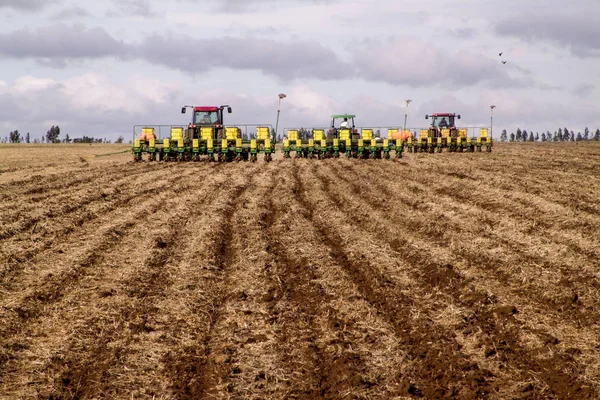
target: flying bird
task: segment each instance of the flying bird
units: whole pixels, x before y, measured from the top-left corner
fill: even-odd
[[[506,64],[507,61],[502,61],[502,64]]]
[[[500,51],[499,56],[502,56],[503,52],[501,52]]]

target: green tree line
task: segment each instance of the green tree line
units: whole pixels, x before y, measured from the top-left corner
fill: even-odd
[[[18,130],[12,131],[5,137],[0,140],[3,143],[111,143],[111,141],[104,138],[98,138],[90,137],[85,135],[78,138],[71,138],[69,134],[65,134],[63,138],[60,137],[61,133],[60,127],[58,126],[52,126],[40,139],[36,138],[32,140],[29,131],[23,137]],[[125,141],[122,135],[114,143],[122,143]]]
[[[507,133],[506,129],[502,130],[500,137],[501,142],[539,142],[562,142],[595,141],[600,141],[600,129],[597,129],[592,133],[588,127],[585,128],[583,133],[579,131],[576,135],[574,131],[566,128],[559,128],[553,132],[548,131],[540,133],[517,128],[516,132]]]

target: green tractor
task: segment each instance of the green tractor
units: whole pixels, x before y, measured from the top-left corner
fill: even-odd
[[[372,128],[366,128],[358,129],[355,125],[355,114],[336,114],[331,116],[331,125],[328,129],[318,128],[312,128],[312,138],[306,139],[298,137],[302,129],[288,129],[283,145],[285,159],[291,157],[291,152],[295,152],[295,157],[314,158],[337,158],[343,153],[349,158],[390,158],[390,151],[395,149],[396,157],[400,158],[403,147],[400,139],[396,142],[379,138]],[[399,130],[390,128],[388,132]]]

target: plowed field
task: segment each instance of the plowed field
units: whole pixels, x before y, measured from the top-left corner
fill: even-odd
[[[284,160],[279,153],[272,163],[133,163],[129,154],[92,158],[91,154],[120,150],[116,147],[68,146],[0,146],[0,399],[57,398],[185,399],[189,398],[290,399],[385,398],[600,399],[600,148],[597,144],[497,144],[492,154],[405,154],[401,160]]]

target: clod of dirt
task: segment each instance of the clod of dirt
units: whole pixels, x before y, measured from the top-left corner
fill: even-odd
[[[108,290],[104,290],[100,293],[100,297],[110,297],[114,295],[114,290],[112,289]]]
[[[490,348],[485,351],[485,357],[488,358],[493,356],[497,354],[497,353],[496,349],[492,348]]]
[[[168,243],[159,238],[160,239],[156,239],[155,243],[155,247],[163,249],[167,247]]]
[[[508,306],[501,306],[493,310],[493,313],[497,315],[498,317],[503,318],[507,318],[518,313],[519,312],[516,307],[511,305],[506,305]]]

